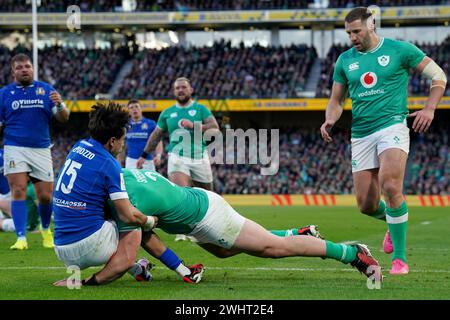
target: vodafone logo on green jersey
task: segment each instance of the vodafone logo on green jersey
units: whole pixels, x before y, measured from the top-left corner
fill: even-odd
[[[360,78],[360,81],[362,85],[366,88],[370,88],[374,87],[377,83],[377,75],[373,72],[367,72],[363,74],[362,74]]]

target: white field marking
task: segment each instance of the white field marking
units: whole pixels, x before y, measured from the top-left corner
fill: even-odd
[[[297,268],[275,267],[254,267],[250,268],[238,267],[205,267],[206,270],[226,270],[249,271],[295,271],[306,272],[315,271],[319,272],[330,271],[348,272],[351,271],[353,272],[357,269],[349,268]],[[0,266],[0,270],[41,270],[45,269],[60,270],[65,270],[67,267],[58,267],[52,266],[48,267],[40,266],[18,267],[4,267]],[[443,270],[435,269],[437,270],[417,269],[410,269],[410,272],[415,273],[450,273],[450,270]],[[165,267],[156,267],[153,269],[168,269]],[[87,269],[98,269],[101,267],[91,267]]]
[[[428,225],[432,223],[431,221],[424,221],[419,224],[423,225]]]

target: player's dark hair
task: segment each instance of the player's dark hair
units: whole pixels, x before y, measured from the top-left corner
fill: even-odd
[[[357,20],[361,20],[361,22],[365,22],[372,14],[368,8],[364,7],[358,7],[353,9],[346,15],[345,20],[345,22],[350,23]]]
[[[141,105],[140,104],[139,100],[135,99],[132,99],[128,101],[127,106],[131,105],[132,104],[137,104]]]
[[[27,61],[32,62],[30,57],[27,55],[23,53],[19,53],[19,54],[14,55],[11,59],[10,65],[11,63],[11,68],[13,68],[15,63],[18,62],[23,62]]]
[[[125,130],[128,124],[129,118],[129,114],[124,109],[122,105],[109,101],[108,106],[99,102],[92,106],[89,116],[89,122],[88,127],[91,137],[103,144],[106,144],[111,137],[120,138],[125,134]]]

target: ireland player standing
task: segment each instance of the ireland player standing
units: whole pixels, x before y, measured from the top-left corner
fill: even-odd
[[[164,132],[168,130],[170,142],[168,149],[169,154],[168,165],[168,176],[171,181],[181,186],[187,186],[191,185],[191,179],[194,186],[200,187],[208,190],[212,190],[212,173],[208,155],[206,149],[206,145],[202,135],[203,132],[209,129],[219,129],[217,122],[209,110],[204,106],[198,103],[192,99],[193,89],[188,78],[178,78],[174,83],[174,92],[177,102],[176,104],[163,111],[159,117],[156,128],[151,135],[137,164],[137,168],[141,168],[146,156],[150,153],[154,151],[161,139]],[[196,139],[194,124],[200,123],[200,137]],[[183,135],[186,131],[189,135]]]
[[[330,130],[342,114],[342,104],[348,89],[352,102],[352,168],[355,190],[358,206],[361,212],[374,218],[387,221],[388,228],[383,245],[385,253],[393,253],[390,274],[407,274],[409,270],[406,259],[406,236],[408,216],[408,209],[402,193],[404,176],[409,146],[409,130],[406,124],[408,114],[407,103],[408,81],[408,70],[414,68],[431,81],[430,95],[424,109],[408,115],[415,118],[411,128],[419,133],[427,131],[434,117],[434,112],[445,90],[446,84],[446,76],[440,67],[413,44],[381,37],[376,34],[374,18],[368,8],[360,7],[351,10],[345,19],[345,28],[354,47],[341,54],[336,63],[333,77],[334,81],[331,95],[326,112],[326,119],[321,128],[321,135],[326,142],[331,142]],[[380,192],[384,195],[385,202],[380,200]]]
[[[208,190],[212,190],[213,186],[213,177],[210,163],[203,134],[206,130],[215,129],[219,129],[216,119],[206,107],[198,103],[192,99],[193,90],[189,79],[182,77],[175,80],[173,88],[177,103],[162,112],[159,117],[156,128],[151,135],[137,164],[137,168],[143,168],[142,165],[148,154],[154,152],[161,139],[164,132],[168,130],[170,143],[168,147],[168,174],[169,180],[181,186],[188,186],[192,185],[198,187]],[[186,237],[178,234],[175,240],[185,240]]]
[[[156,126],[156,122],[143,116],[141,106],[138,100],[131,99],[127,105],[130,118],[129,127],[126,136],[126,153],[125,168],[136,168],[136,162],[143,152],[146,142]],[[161,156],[163,147],[162,146],[162,141],[156,146],[156,154],[154,158],[151,153],[148,154],[143,165],[143,169],[155,170],[155,166],[159,166]]]
[[[14,82],[3,88],[0,92],[0,123],[5,126],[4,134],[5,138],[4,157],[4,173],[7,178],[11,192],[11,211],[16,231],[17,242],[9,248],[18,251],[28,249],[26,237],[27,212],[26,205],[26,191],[29,176],[34,185],[39,203],[39,212],[41,217],[43,242],[43,246],[47,248],[53,248],[53,236],[49,228],[52,214],[52,195],[54,175],[50,147],[49,123],[53,114],[59,122],[67,122],[69,118],[69,111],[65,106],[59,93],[49,84],[33,80],[33,66],[29,57],[24,54],[16,54],[11,61],[11,65]]]

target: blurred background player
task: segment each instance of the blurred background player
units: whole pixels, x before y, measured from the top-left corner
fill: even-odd
[[[67,122],[69,118],[69,111],[65,106],[59,93],[50,85],[44,82],[33,80],[33,65],[29,57],[24,54],[18,54],[11,58],[11,68],[14,82],[1,89],[0,94],[0,117],[1,123],[4,128],[4,172],[11,190],[11,212],[16,231],[17,241],[9,249],[20,250],[28,249],[26,234],[27,215],[26,206],[26,191],[29,176],[34,185],[39,203],[39,210],[42,226],[43,246],[47,248],[53,248],[53,236],[50,229],[52,210],[52,195],[54,175],[50,146],[50,140],[49,125],[52,115],[60,122]]]
[[[341,54],[337,60],[333,76],[334,81],[330,100],[326,112],[326,119],[321,128],[321,135],[326,142],[331,142],[330,130],[340,117],[343,111],[342,104],[348,90],[352,101],[352,168],[354,185],[358,206],[361,212],[374,218],[387,221],[388,226],[383,245],[385,253],[393,253],[390,274],[407,274],[409,270],[406,258],[406,236],[408,216],[408,209],[403,196],[403,183],[410,142],[409,131],[406,122],[407,114],[408,70],[413,68],[431,81],[430,94],[423,109],[408,115],[415,118],[411,128],[420,134],[428,130],[434,117],[434,112],[445,90],[446,84],[446,77],[442,69],[429,57],[414,45],[408,42],[389,39],[378,36],[375,29],[375,21],[370,11],[363,6],[350,11],[345,19],[345,28],[353,47]],[[385,202],[380,199],[380,193],[384,196]]]
[[[40,218],[38,210],[38,202],[36,198],[35,191],[33,184],[29,181],[27,188],[26,199],[27,217],[27,221],[26,228],[27,232],[39,232],[42,228],[40,221]],[[7,196],[0,200],[0,204],[2,205],[2,212],[0,212],[0,231],[11,232],[15,231],[14,223],[9,211],[11,202],[10,197]],[[4,176],[0,175],[0,181],[4,179],[7,184],[7,182]],[[0,182],[1,184],[4,182]]]
[[[127,131],[126,140],[126,151],[125,168],[136,168],[136,164],[143,151],[147,141],[156,126],[156,122],[143,116],[141,106],[138,100],[132,99],[127,103],[128,110],[130,117],[129,127]],[[149,152],[143,164],[143,168],[153,170],[160,165],[161,157],[163,150],[162,141],[159,142],[156,148],[154,158],[152,153]]]
[[[143,168],[143,164],[148,154],[154,153],[162,138],[164,132],[168,132],[169,136],[168,157],[168,173],[169,180],[181,186],[193,186],[202,188],[208,190],[213,190],[213,178],[209,156],[207,152],[206,144],[202,134],[207,130],[215,129],[219,130],[218,124],[215,118],[207,107],[198,103],[192,98],[193,90],[189,78],[181,77],[176,79],[173,85],[173,90],[176,100],[176,104],[163,111],[160,115],[155,129],[148,140],[143,152],[137,163],[137,168]],[[175,241],[187,239],[184,235],[177,235]],[[199,131],[194,136],[194,122],[197,126],[195,130]]]

